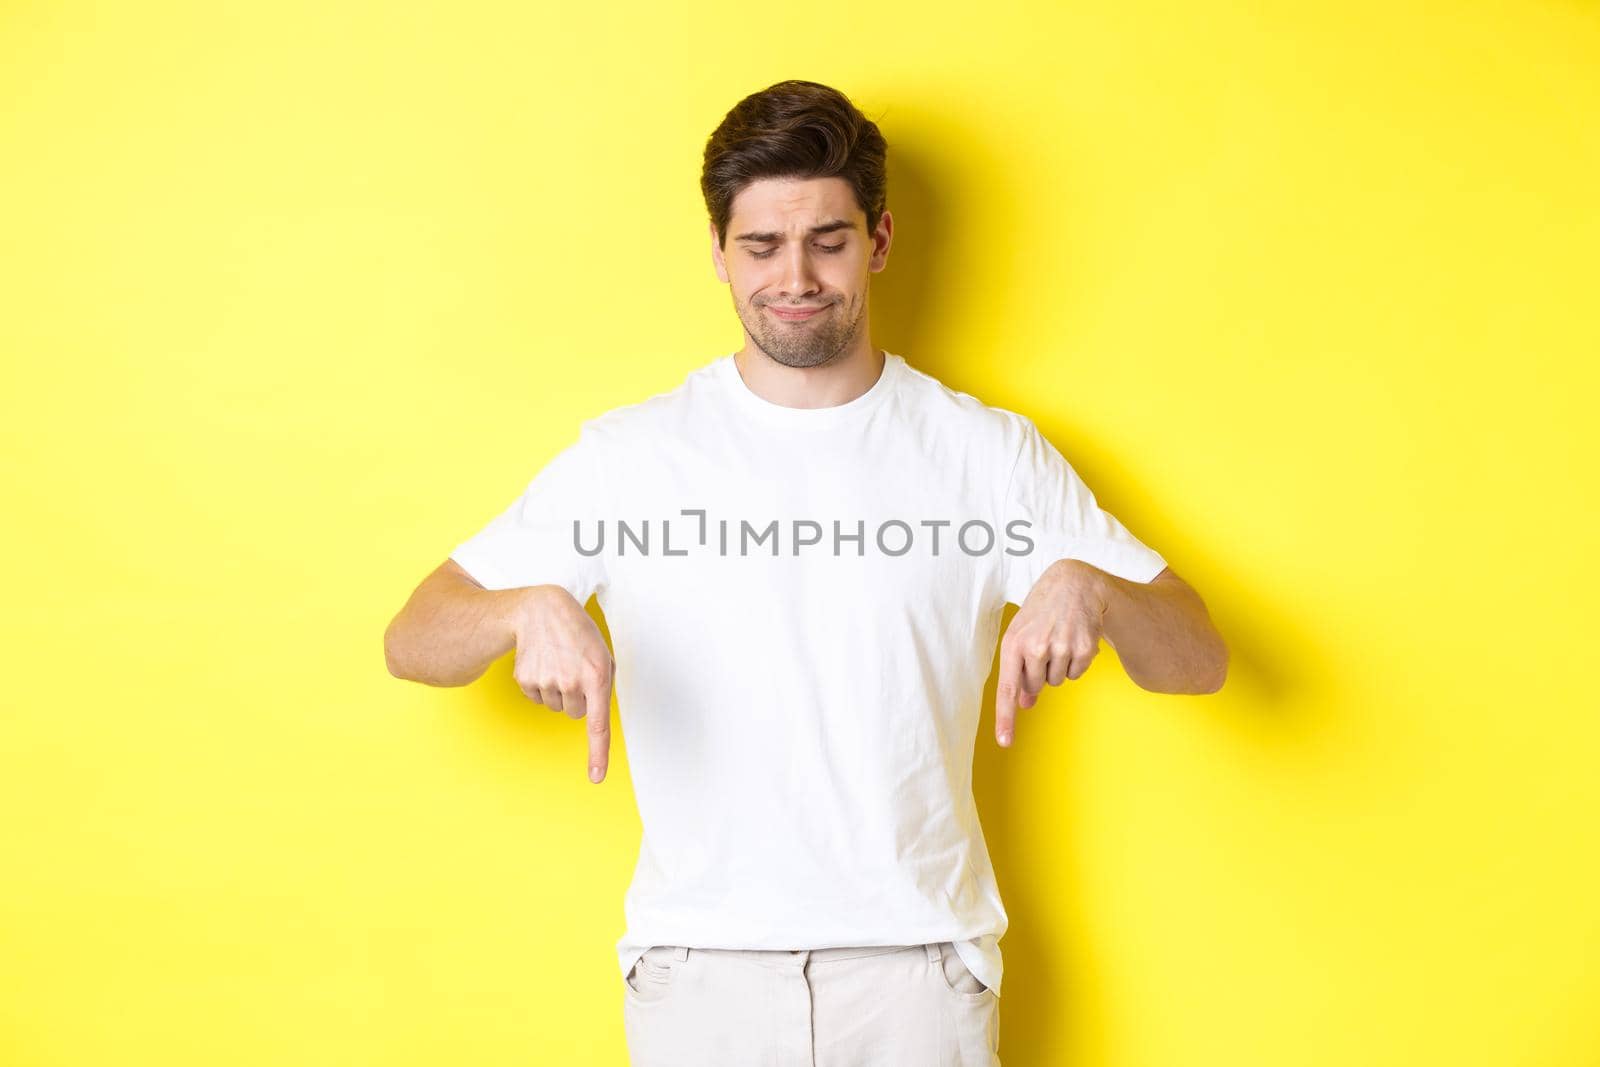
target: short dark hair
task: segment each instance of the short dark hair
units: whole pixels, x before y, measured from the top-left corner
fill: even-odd
[[[850,185],[870,233],[878,223],[886,202],[886,143],[876,123],[866,117],[842,92],[817,82],[792,79],[778,82],[736,103],[706,141],[700,186],[721,247],[725,248],[732,201],[745,186],[759,179],[841,177]]]

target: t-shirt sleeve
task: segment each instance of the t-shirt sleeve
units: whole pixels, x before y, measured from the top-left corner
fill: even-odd
[[[1021,442],[1009,480],[1000,530],[1002,584],[1006,602],[1020,605],[1043,571],[1059,558],[1079,559],[1117,577],[1145,584],[1166,568],[1166,561],[1159,553],[1142,543],[1113,516],[1098,505],[1092,492],[1065,458],[1026,417],[1020,416],[1022,429]],[[1025,519],[1028,525],[1012,524]]]
[[[602,483],[597,444],[592,433],[585,425],[577,439],[553,456],[509,506],[451,552],[451,558],[487,589],[499,590],[546,584],[561,585],[581,604],[605,584],[603,554],[584,555],[578,545],[595,549],[601,515],[598,505]],[[581,539],[574,527],[575,521],[581,524]]]

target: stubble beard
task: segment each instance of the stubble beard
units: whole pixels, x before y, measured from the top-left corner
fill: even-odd
[[[789,367],[806,368],[821,366],[831,362],[846,352],[855,338],[860,322],[860,312],[848,320],[841,305],[835,301],[829,309],[817,312],[812,318],[798,322],[781,322],[768,313],[763,306],[755,306],[753,320],[745,319],[746,330],[761,351],[776,362]]]

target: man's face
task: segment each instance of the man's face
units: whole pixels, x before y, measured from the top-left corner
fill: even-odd
[[[764,179],[747,185],[735,197],[730,215],[726,250],[720,247],[712,227],[713,257],[719,279],[729,283],[735,307],[749,340],[775,361],[793,367],[821,366],[847,353],[867,323],[868,274],[884,269],[893,221],[885,210],[873,234],[865,230],[865,215],[846,180],[834,177],[815,179]],[[797,316],[781,314],[787,308],[803,313]]]

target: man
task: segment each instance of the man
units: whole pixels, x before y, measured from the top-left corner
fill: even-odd
[[[421,584],[385,635],[391,672],[434,685],[464,685],[514,649],[516,682],[532,700],[586,722],[591,780],[602,781],[608,765],[610,689],[614,680],[643,831],[619,952],[626,1037],[634,1064],[996,1065],[1000,948],[1006,921],[971,791],[971,766],[987,671],[1000,638],[995,733],[1002,746],[1044,686],[1083,676],[1104,637],[1136,684],[1159,693],[1213,693],[1225,679],[1228,652],[1197,594],[1116,520],[1028,419],[951,389],[870,340],[868,280],[886,265],[893,224],[885,205],[885,143],[877,128],[835,89],[787,80],[740,101],[707,142],[702,179],[716,274],[730,286],[744,346],[691,372],[679,387],[592,418],[512,503]],[[615,644],[615,660],[583,605],[596,594]],[[998,628],[1007,601],[1021,606],[1002,638]]]

